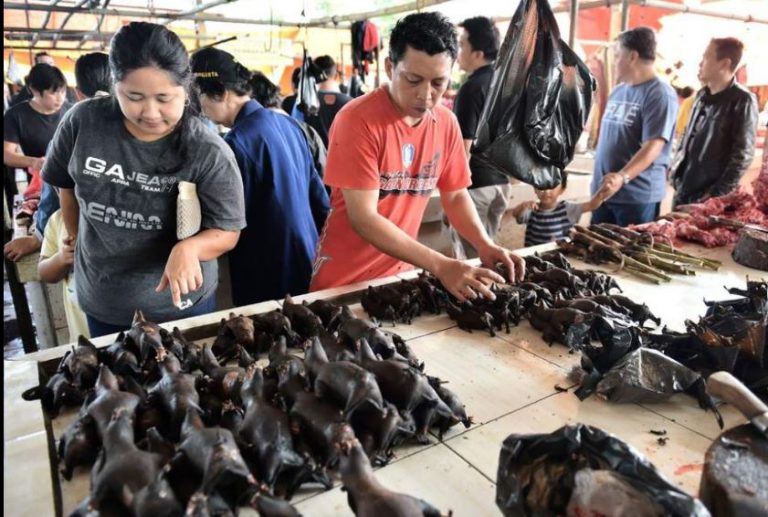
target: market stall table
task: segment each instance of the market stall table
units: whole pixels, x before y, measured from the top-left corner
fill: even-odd
[[[501,443],[509,434],[551,432],[566,424],[581,422],[599,427],[623,439],[651,460],[666,477],[689,493],[697,494],[705,450],[720,432],[713,415],[700,409],[693,398],[678,394],[665,403],[652,405],[610,404],[593,397],[582,402],[571,392],[561,392],[554,387],[571,387],[566,374],[580,359],[561,345],[548,346],[525,320],[509,334],[500,331],[494,339],[479,331],[468,333],[458,329],[446,315],[424,315],[410,325],[384,326],[403,336],[426,366],[425,372],[445,379],[462,400],[476,424],[467,429],[457,425],[448,432],[441,443],[433,436],[431,445],[408,445],[396,448],[396,458],[386,466],[375,471],[378,479],[390,488],[425,499],[442,510],[452,509],[455,515],[499,515],[494,501],[496,470]],[[55,436],[69,419],[62,415],[49,426],[38,403],[22,402],[20,392],[38,383],[38,362],[53,361],[67,350],[61,348],[39,352],[5,364],[5,513],[17,515],[54,516],[59,480],[52,481],[50,472],[57,472],[48,459],[53,449],[47,437],[52,430]],[[683,320],[704,314],[704,301],[730,297],[722,286],[743,286],[746,276],[760,277],[761,273],[735,264],[725,249],[709,250],[690,246],[689,251],[724,262],[719,272],[701,271],[690,277],[675,276],[671,283],[657,287],[620,272],[615,274],[626,296],[646,303],[672,329],[683,330]],[[308,487],[299,490],[292,501],[305,516],[350,515],[345,492],[337,485],[328,492]],[[229,310],[164,325],[168,329],[178,325],[191,339],[210,343],[219,319],[228,315]],[[87,469],[80,469],[61,499],[65,515],[88,492]],[[296,301],[321,298],[353,303],[367,283],[296,297]],[[238,314],[256,314],[277,308],[278,301],[235,309]],[[732,407],[721,407],[727,429],[745,421]],[[650,430],[666,430],[669,440],[663,446]],[[114,335],[94,340],[100,346],[111,342]],[[524,254],[553,247],[546,245],[520,251]],[[356,316],[365,316],[358,303],[351,306]],[[373,284],[390,283],[398,278],[376,280]],[[591,267],[575,261],[577,268]]]

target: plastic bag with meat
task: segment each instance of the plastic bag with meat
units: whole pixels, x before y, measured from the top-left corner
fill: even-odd
[[[700,501],[686,494],[662,476],[650,462],[629,445],[600,429],[583,424],[562,427],[550,434],[509,435],[505,440],[500,453],[497,475],[496,504],[505,516],[565,515],[568,510],[574,511],[591,499],[587,492],[598,484],[605,486],[606,476],[585,476],[585,469],[612,473],[611,490],[624,488],[624,499],[632,499],[641,505],[633,515],[641,515],[640,510],[654,506],[647,501],[652,501],[662,509],[659,515],[701,517],[710,515]],[[585,512],[579,515],[598,515]]]

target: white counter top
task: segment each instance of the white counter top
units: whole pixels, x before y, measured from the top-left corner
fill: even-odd
[[[392,330],[402,335],[426,365],[425,371],[450,381],[450,388],[458,394],[477,423],[469,429],[456,426],[443,439],[426,446],[411,445],[396,448],[397,458],[376,472],[377,477],[390,488],[423,498],[442,510],[452,509],[455,515],[499,515],[494,501],[497,462],[502,441],[511,433],[550,432],[566,424],[581,422],[594,425],[618,436],[649,458],[668,479],[691,494],[697,494],[705,450],[720,432],[712,414],[699,409],[696,400],[679,394],[666,403],[645,406],[610,404],[594,398],[580,402],[572,392],[558,393],[554,385],[568,386],[567,373],[580,359],[561,345],[547,346],[527,322],[492,339],[486,333],[460,331],[445,314],[418,317],[412,325],[399,325]],[[65,352],[55,348],[5,364],[5,514],[42,516],[53,515],[51,473],[40,404],[23,402],[18,393],[36,383],[37,361],[50,359]],[[761,273],[733,263],[725,249],[711,250],[695,247],[695,253],[722,260],[725,265],[720,272],[704,272],[692,277],[677,277],[664,287],[648,284],[622,273],[615,275],[628,297],[647,303],[671,328],[681,328],[684,318],[696,318],[706,310],[702,300],[729,297],[721,286],[743,286],[746,276],[759,277]],[[350,515],[345,494],[338,486],[328,492],[301,489],[292,501],[306,517]],[[183,329],[216,322],[229,311],[175,323]],[[352,294],[365,286],[361,285],[307,295],[308,299]],[[721,408],[728,428],[746,421],[729,406]],[[275,301],[235,310],[246,315],[276,308]],[[662,447],[650,429],[665,429],[670,440]],[[81,481],[72,487],[87,491],[87,483]],[[84,495],[77,493],[64,498],[71,502]],[[521,251],[522,254],[551,246],[546,245]],[[111,341],[109,337],[96,340],[102,345]],[[363,316],[359,304],[352,309]]]

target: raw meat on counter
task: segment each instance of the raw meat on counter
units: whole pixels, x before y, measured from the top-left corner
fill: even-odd
[[[747,192],[740,186],[732,192],[724,196],[712,198],[704,202],[688,206],[689,212],[686,217],[676,217],[630,227],[635,230],[650,233],[667,241],[683,240],[695,242],[710,248],[736,244],[739,234],[739,229],[722,226],[710,221],[710,216],[719,216],[732,221],[768,227],[768,173],[763,173],[753,183],[754,195]]]

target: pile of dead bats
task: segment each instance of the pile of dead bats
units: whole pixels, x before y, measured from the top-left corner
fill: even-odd
[[[730,318],[735,309],[755,311],[753,306],[758,287],[751,284],[749,302],[739,302],[726,308],[719,305],[713,309],[717,314],[697,324],[689,323],[689,331],[684,338],[664,329],[659,335],[646,326],[649,322],[657,326],[662,322],[645,305],[620,294],[621,289],[612,277],[601,272],[575,269],[561,252],[557,250],[525,257],[526,273],[523,283],[491,286],[496,300],[479,299],[461,304],[446,291],[435,277],[422,274],[414,280],[378,287],[369,287],[363,296],[363,305],[371,316],[394,322],[408,322],[425,306],[437,314],[443,309],[463,330],[487,330],[491,336],[503,328],[508,332],[523,319],[527,319],[548,344],[563,343],[572,353],[581,352],[581,366],[574,370],[572,378],[580,385],[575,394],[583,399],[595,393],[613,402],[652,402],[665,400],[675,392],[685,392],[696,398],[704,409],[714,409],[714,403],[706,392],[704,379],[691,363],[700,348],[687,347],[692,357],[687,360],[678,359],[683,349],[668,347],[667,343],[690,339],[698,334],[697,343],[712,339],[711,330],[715,319],[719,326],[739,327],[731,332],[741,335],[742,356],[756,356],[758,348],[762,359],[762,348],[754,344],[765,336],[753,325],[748,335],[744,318]],[[717,352],[733,354],[738,347],[732,346]],[[508,277],[505,268],[497,267],[498,273]],[[398,318],[397,314],[407,314],[408,318]]]
[[[393,447],[408,441],[428,444],[430,428],[442,434],[456,424],[472,425],[462,403],[441,379],[424,374],[424,365],[402,339],[366,320],[355,318],[349,309],[320,300],[309,305],[295,304],[288,296],[281,310],[249,317],[233,315],[221,321],[219,332],[211,346],[192,343],[175,327],[171,333],[137,314],[132,327],[109,346],[99,350],[84,337],[67,353],[47,382],[24,393],[25,400],[39,399],[52,418],[65,406],[81,407],[77,418],[64,433],[57,447],[63,478],[70,479],[75,469],[91,467],[91,490],[74,515],[234,515],[241,506],[252,506],[262,515],[299,515],[287,501],[301,485],[314,484],[330,488],[337,469],[356,515],[385,515],[393,509],[408,514],[440,515],[436,509],[420,499],[388,490],[374,479],[372,465],[384,465],[394,456]]]
[[[686,332],[671,331],[665,327],[658,333],[648,333],[644,337],[647,346],[659,350],[692,369],[705,375],[718,371],[730,372],[756,393],[768,394],[768,355],[765,350],[768,339],[768,284],[765,280],[753,281],[747,280],[745,289],[734,287],[725,289],[733,298],[720,301],[705,301],[706,312],[698,321],[686,320]]]
[[[533,326],[542,332],[547,343],[562,342],[578,350],[578,343],[572,343],[567,329],[574,323],[590,322],[595,315],[617,318],[631,325],[655,318],[646,307],[615,293],[622,291],[611,276],[593,270],[577,270],[558,250],[526,257],[526,275],[524,281],[517,284],[491,285],[496,300],[481,298],[461,303],[446,291],[438,279],[431,275],[421,273],[416,279],[375,287],[370,287],[361,295],[361,304],[371,317],[383,322],[409,323],[423,312],[438,314],[445,310],[449,317],[457,322],[458,327],[466,331],[485,330],[492,336],[503,329],[508,333],[526,317]],[[498,272],[506,277],[507,271],[499,265]]]

